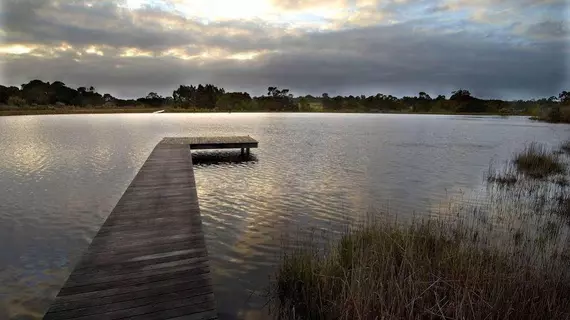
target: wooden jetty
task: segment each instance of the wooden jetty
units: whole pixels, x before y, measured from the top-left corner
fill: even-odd
[[[258,142],[254,139],[248,136],[233,136],[229,137],[169,137],[163,139],[163,143],[172,144],[189,144],[191,149],[231,149],[240,148],[243,156],[244,148],[249,156],[250,152],[250,148],[258,148]]]
[[[217,319],[217,315],[209,267],[208,255],[204,239],[191,157],[191,149],[234,148],[248,148],[257,147],[257,141],[249,137],[219,137],[197,138],[165,138],[156,146],[99,231],[55,299],[43,319],[183,319],[196,320]]]

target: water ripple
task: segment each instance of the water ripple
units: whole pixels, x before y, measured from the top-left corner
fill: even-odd
[[[299,237],[338,232],[348,224],[362,220],[368,211],[380,210],[404,217],[414,212],[437,214],[439,207],[448,205],[442,200],[453,194],[479,189],[482,174],[492,157],[499,163],[528,139],[551,144],[568,135],[566,127],[531,123],[521,118],[483,118],[432,116],[319,114],[203,114],[121,115],[104,115],[0,117],[0,186],[3,194],[0,203],[0,303],[0,318],[40,318],[75,263],[158,141],[165,136],[212,135],[252,135],[261,143],[244,162],[238,152],[192,152],[204,229],[214,277],[217,302],[222,316],[263,319],[259,310],[265,302],[257,293],[262,291],[278,260],[283,243]]]

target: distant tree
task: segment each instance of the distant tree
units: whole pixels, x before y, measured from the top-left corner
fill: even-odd
[[[430,95],[424,92],[419,92],[419,99],[426,100],[431,100],[431,97],[429,96]]]
[[[251,110],[252,108],[252,100],[249,94],[244,92],[228,92],[230,93],[225,93],[220,96],[217,100],[216,105],[216,109],[223,111],[242,110],[240,111]]]
[[[61,82],[57,81],[52,83],[50,87],[50,99],[53,103],[57,103],[69,105],[73,104],[79,101],[79,103],[75,104],[81,104],[79,95],[78,91],[75,90],[66,86]]]
[[[270,96],[274,96],[276,91],[277,91],[277,87],[273,87],[269,86],[267,90],[268,90],[268,95]]]
[[[259,107],[265,110],[272,111],[298,111],[298,107],[293,99],[293,95],[289,93],[291,91],[288,89],[280,89],[277,87],[269,86],[267,92],[268,90],[268,96],[264,96],[256,98],[255,101]]]
[[[179,88],[174,91],[173,92],[173,98],[176,104],[180,105],[178,106],[188,107],[192,106],[195,107],[196,103],[196,88],[193,86],[180,85]]]
[[[14,86],[8,87],[0,85],[0,104],[6,104],[9,98],[15,96],[19,96],[20,92],[19,88]]]
[[[44,105],[52,103],[56,103],[55,102],[53,91],[50,86],[49,82],[44,82],[40,80],[33,80],[28,83],[22,85],[22,89],[20,93],[20,97],[24,99],[28,104],[35,105]]]
[[[187,107],[195,107],[207,109],[212,109],[216,107],[217,100],[225,93],[224,89],[211,84],[201,85],[196,86],[191,85],[191,86],[180,85],[178,89],[173,92],[173,99],[176,105]]]
[[[570,103],[570,92],[564,91],[562,91],[559,95],[559,99],[561,103],[565,104]]]
[[[162,106],[165,102],[164,98],[158,94],[154,92],[150,92],[146,97],[137,99],[137,103],[138,102],[143,105],[146,105],[154,107],[158,107]]]
[[[471,95],[470,91],[464,89],[460,89],[456,91],[453,91],[450,99],[451,100],[463,100],[466,98],[470,98],[471,96]]]
[[[41,87],[43,87],[50,84],[48,83],[44,83],[43,81],[35,79],[26,84],[22,84],[21,86],[22,90],[27,89],[31,89]]]
[[[106,102],[112,102],[116,100],[116,98],[114,98],[111,94],[107,93],[106,92],[103,96],[103,100]]]
[[[279,90],[278,87],[268,87],[268,95],[274,97],[289,97],[289,89],[285,89]],[[292,99],[292,96],[291,97]]]
[[[150,92],[146,97],[146,99],[161,99],[162,97],[158,94],[154,92]]]

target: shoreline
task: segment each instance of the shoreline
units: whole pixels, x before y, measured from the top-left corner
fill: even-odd
[[[265,110],[245,111],[216,111],[200,109],[180,109],[158,108],[85,108],[76,108],[72,109],[20,109],[0,110],[0,116],[48,115],[77,114],[97,114],[130,113],[152,113],[163,110],[161,113],[311,113],[320,114],[324,113],[337,114],[392,114],[443,115],[460,115],[483,116],[502,116],[506,117],[513,116],[531,116],[526,114],[510,114],[488,113],[457,113],[435,112],[378,112],[338,111],[328,112],[322,111],[269,111]]]

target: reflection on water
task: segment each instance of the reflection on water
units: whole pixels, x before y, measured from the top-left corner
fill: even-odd
[[[279,256],[281,242],[284,238],[306,230],[341,230],[345,224],[357,221],[371,211],[386,210],[402,219],[413,214],[437,213],[450,197],[464,194],[470,200],[473,190],[479,190],[490,160],[501,163],[526,142],[533,141],[555,144],[568,135],[568,126],[528,122],[523,118],[397,115],[317,114],[113,114],[107,115],[22,116],[0,118],[0,284],[0,318],[39,318],[54,297],[75,263],[155,145],[165,136],[222,135],[251,135],[259,141],[259,148],[251,150],[250,158],[242,158],[239,152],[193,152],[199,199],[211,262],[218,306],[223,318],[264,319],[262,294]]]

